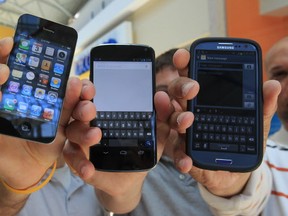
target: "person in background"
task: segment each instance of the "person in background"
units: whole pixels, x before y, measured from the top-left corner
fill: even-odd
[[[108,191],[104,188],[99,187],[99,181],[104,181],[114,186],[114,190],[98,196],[101,203],[105,208],[117,214],[140,215],[213,215],[258,215],[263,209],[268,199],[271,188],[271,176],[266,175],[267,169],[264,163],[252,173],[235,173],[220,171],[214,171],[202,170],[192,166],[192,160],[184,153],[185,131],[193,122],[193,113],[186,111],[187,100],[193,99],[199,91],[199,84],[195,81],[187,78],[190,55],[187,50],[179,49],[173,55],[174,67],[170,55],[169,60],[170,64],[166,67],[159,67],[156,77],[157,87],[160,91],[156,93],[154,98],[157,115],[157,126],[158,156],[159,162],[156,167],[148,172],[128,173],[118,173],[116,178],[112,173],[101,179],[101,172],[96,171],[88,158],[89,147],[94,144],[93,137],[80,137],[72,133],[82,127],[90,130],[89,125],[82,123],[69,128],[68,139],[64,149],[64,155],[68,163],[82,179],[95,187],[97,195],[101,190]],[[279,82],[275,81],[266,81],[263,88],[264,104],[264,139],[266,144],[271,119],[276,109],[276,101],[281,89]]]
[[[287,162],[288,154],[288,37],[284,37],[272,46],[268,52],[265,59],[265,65],[268,79],[272,80],[276,80],[281,83],[282,91],[278,97],[277,106],[277,115],[282,124],[280,129],[269,137],[267,144],[265,161],[270,170],[270,175],[272,175],[273,184],[272,185],[271,195],[265,209],[262,214],[262,216],[275,215],[288,215],[288,184],[287,186],[288,178],[288,160]]]

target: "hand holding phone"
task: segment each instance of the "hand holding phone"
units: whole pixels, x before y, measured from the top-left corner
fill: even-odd
[[[263,142],[262,77],[262,71],[261,48],[257,43],[251,40],[234,38],[204,38],[195,41],[191,46],[190,52],[191,56],[189,76],[193,79],[199,82],[200,90],[196,98],[188,102],[188,109],[194,113],[195,117],[194,123],[187,131],[187,153],[192,159],[195,166],[205,169],[235,171],[244,172],[251,171],[260,165],[263,155]]]
[[[66,86],[69,75],[77,39],[77,33],[73,28],[66,26],[28,14],[25,14],[19,17],[14,39],[14,45],[8,60],[8,65],[10,69],[10,75],[6,83],[0,87],[3,95],[0,105],[0,125],[7,125],[0,128],[0,133],[41,143],[51,143],[55,138],[61,113],[64,95],[66,90]]]
[[[91,122],[91,126],[96,126],[102,129],[102,138],[99,144],[97,144],[90,148],[90,158],[96,169],[108,171],[137,171],[151,169],[157,163],[156,150],[156,119],[153,99],[155,90],[154,51],[151,47],[139,45],[119,45],[102,45],[95,47],[91,50],[90,79],[96,86],[96,95],[93,100],[96,106],[97,112],[97,118]]]

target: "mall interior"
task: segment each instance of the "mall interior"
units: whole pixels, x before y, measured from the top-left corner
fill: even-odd
[[[61,23],[67,25],[74,27],[78,33],[78,38],[77,47],[75,53],[71,75],[85,78],[89,78],[89,54],[92,47],[102,43],[122,43],[145,44],[154,48],[156,56],[171,48],[178,48],[183,47],[188,49],[194,40],[203,37],[235,37],[252,39],[259,43],[262,48],[263,58],[270,47],[281,38],[288,35],[288,1],[278,0],[183,0],[176,1],[169,0],[85,0],[78,8],[74,8],[66,20]],[[10,9],[5,12],[7,20],[11,16],[19,16],[23,13],[32,13],[54,21],[53,11],[44,10],[37,1],[30,0],[34,5],[38,4],[38,9],[19,7],[15,10]],[[16,23],[6,23],[4,18],[0,23],[0,38],[8,36],[13,36]],[[0,13],[4,14],[2,11],[6,3],[8,8],[9,4],[16,4],[17,0],[8,0],[0,5]],[[50,6],[56,2],[63,2],[63,5],[70,5],[75,3],[75,1],[69,0],[53,1],[49,2]],[[264,81],[266,79],[265,70],[263,72]]]

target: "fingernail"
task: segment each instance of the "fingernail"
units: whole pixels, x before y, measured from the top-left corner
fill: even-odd
[[[194,83],[192,82],[191,82],[184,84],[182,87],[182,92],[183,96],[186,96],[190,90],[194,85]]]
[[[87,172],[87,170],[88,170],[86,166],[83,166],[80,171],[81,172],[81,176],[85,176]]]
[[[178,159],[178,161],[177,165],[180,169],[181,168],[185,165],[185,161],[183,160]]]
[[[180,125],[182,121],[182,119],[185,117],[183,115],[179,115],[177,118],[177,124]]]

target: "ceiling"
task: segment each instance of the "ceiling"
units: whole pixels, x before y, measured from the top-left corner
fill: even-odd
[[[73,18],[76,13],[89,1],[87,0],[6,0],[4,3],[0,4],[0,25],[9,26],[15,28],[19,16],[24,13],[29,13],[35,15],[57,22],[64,24],[68,24],[69,20]]]

